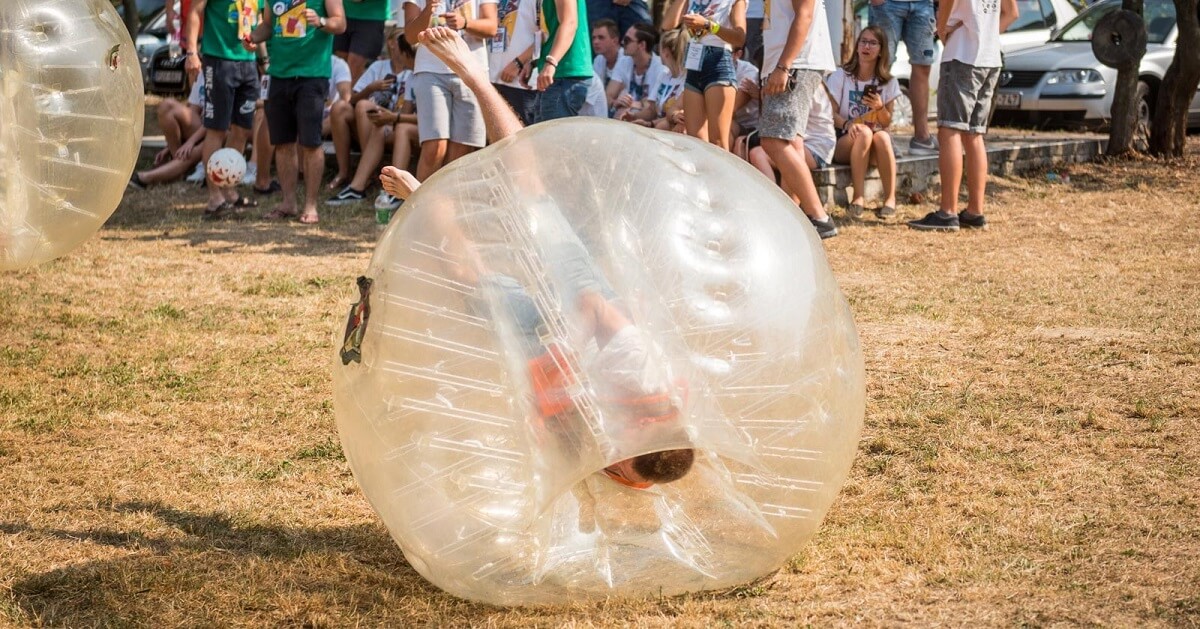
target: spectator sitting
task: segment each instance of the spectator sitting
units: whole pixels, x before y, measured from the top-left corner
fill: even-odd
[[[644,123],[658,129],[685,133],[683,109],[681,99],[685,81],[684,56],[686,48],[686,38],[680,29],[674,29],[664,33],[660,46],[660,55],[664,68],[651,90],[648,100],[648,106],[655,108],[656,116],[653,122]]]
[[[755,64],[742,58],[746,48],[734,48],[733,56],[735,63],[735,75],[737,83],[737,92],[735,98],[733,124],[731,128],[731,137],[736,138],[747,135],[757,128],[760,110],[760,103],[761,93],[759,81],[760,68]],[[761,50],[756,62],[761,63]]]
[[[337,171],[333,182],[346,181],[350,173],[350,157],[352,129],[354,125],[354,111],[350,103],[352,96],[352,71],[348,63],[339,56],[335,55],[331,57],[331,77],[322,122],[322,138],[331,138],[334,142]]]
[[[833,155],[836,142],[833,118],[833,105],[827,93],[823,89],[816,91],[806,122],[803,136],[798,136],[792,140],[793,147],[803,154],[807,167],[811,171],[827,168]],[[781,187],[796,204],[800,202],[800,191],[792,189],[777,177],[777,168],[773,160],[763,148],[754,142],[757,134],[751,135],[748,161],[767,176],[780,183]]]
[[[592,48],[595,55],[593,65],[595,75],[599,78],[606,89],[618,62],[624,55],[616,22],[610,19],[596,20],[592,25],[591,36]]]
[[[876,213],[881,219],[894,215],[896,203],[896,162],[892,139],[887,129],[891,125],[894,101],[900,94],[899,84],[889,73],[888,45],[884,31],[876,26],[868,26],[859,35],[855,49],[848,62],[826,78],[826,85],[838,108],[834,116],[838,139],[833,159],[835,163],[850,164],[853,192],[846,214],[857,220],[864,211],[864,185],[866,172],[871,163],[878,167],[885,200]]]
[[[642,111],[641,102],[649,96],[650,85],[656,77],[660,76],[663,68],[660,58],[653,52],[659,40],[658,30],[650,24],[640,23],[630,27],[621,41],[625,56],[618,61],[606,89],[608,99],[615,119],[624,120],[640,119],[649,120],[653,115],[653,110]],[[636,107],[639,111],[632,114],[628,111]]]
[[[415,102],[412,90],[411,70],[404,70],[396,79],[396,92],[399,96],[390,107],[378,106],[365,112],[371,124],[367,139],[362,145],[362,153],[353,179],[342,193],[326,201],[326,205],[340,205],[361,200],[367,187],[375,177],[386,147],[391,145],[393,149],[392,165],[402,169],[410,168],[413,147],[419,146],[418,118],[415,112]],[[392,209],[400,205],[388,197],[380,202]]]
[[[129,182],[129,187],[140,190],[145,189],[148,185],[170,182],[178,179],[200,163],[202,155],[200,147],[207,132],[200,122],[204,105],[203,92],[203,74],[194,83],[186,104],[174,99],[164,99],[156,109],[158,123],[166,139],[167,146],[156,155],[153,169],[133,173]]]
[[[346,105],[337,107],[332,126],[335,149],[347,153],[345,174],[349,174],[349,153],[351,141],[350,119],[353,119],[353,133],[363,153],[357,172],[363,171],[362,162],[368,161],[367,148],[373,133],[381,127],[391,128],[395,121],[390,121],[390,113],[398,111],[397,104],[404,99],[406,90],[411,88],[416,53],[400,28],[389,27],[385,33],[388,58],[372,63],[355,84],[353,93]],[[343,174],[339,158],[339,172],[329,185],[330,189],[341,188],[336,195],[326,201],[327,206],[358,202],[365,198],[365,188],[371,178],[355,176],[354,183]],[[385,142],[381,137],[378,154],[373,159],[371,171],[378,165]],[[374,116],[373,112],[384,114]]]

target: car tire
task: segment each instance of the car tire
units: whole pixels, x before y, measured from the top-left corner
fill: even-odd
[[[1138,81],[1135,103],[1136,110],[1135,127],[1133,137],[1133,148],[1142,153],[1149,151],[1149,144],[1151,127],[1150,114],[1153,105],[1150,101],[1150,92],[1149,85],[1143,81]]]

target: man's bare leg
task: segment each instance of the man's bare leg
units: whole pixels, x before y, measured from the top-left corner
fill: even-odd
[[[420,43],[446,64],[449,69],[462,79],[466,87],[472,91],[479,102],[487,131],[487,136],[491,142],[496,142],[515,134],[524,127],[509,105],[491,84],[487,70],[481,66],[457,32],[447,27],[434,27],[421,32],[419,36]]]

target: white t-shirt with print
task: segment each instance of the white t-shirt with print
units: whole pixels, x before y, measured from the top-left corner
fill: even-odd
[[[336,55],[331,55],[331,76],[329,82],[329,90],[327,96],[327,109],[335,102],[340,101],[340,93],[337,86],[342,83],[350,83],[352,80],[352,74],[347,62]]]
[[[496,35],[488,42],[490,79],[492,83],[504,85],[520,89],[534,89],[524,85],[518,80],[507,82],[502,81],[500,76],[506,66],[534,43],[537,15],[537,3],[541,0],[500,0],[497,6],[499,22]]]
[[[637,101],[648,98],[652,82],[658,77],[665,68],[657,54],[652,54],[651,59],[645,73],[641,75],[636,74],[633,57],[623,57],[619,59],[612,72],[610,80],[621,82],[624,86],[623,93],[628,93]]]
[[[369,98],[384,109],[394,110],[405,100],[411,100],[411,79],[414,74],[413,70],[406,69],[396,74],[396,81],[392,90],[376,92]],[[353,89],[354,93],[361,92],[372,82],[384,80],[388,75],[393,74],[391,62],[388,58],[371,63],[355,84]]]
[[[652,83],[648,94],[646,98],[655,103],[658,117],[665,116],[668,107],[675,106],[677,101],[682,95],[685,83],[685,73],[675,77],[664,64],[659,74]]]
[[[729,27],[729,15],[736,0],[690,0],[683,14],[697,14],[717,23],[722,28]],[[708,46],[724,48],[730,48],[729,44],[716,35],[707,32],[700,38],[699,43]]]
[[[870,109],[862,103],[863,89],[868,85],[875,85],[879,87],[879,94],[885,107],[902,93],[898,82],[894,77],[884,85],[879,86],[878,79],[867,81],[860,81],[852,76],[842,68],[838,68],[835,72],[827,77],[825,82],[838,106],[838,116],[849,119],[856,119],[868,113]],[[871,123],[873,130],[877,130],[882,127]]]
[[[824,0],[815,0],[814,14],[810,28],[801,51],[788,67],[829,72],[836,68],[825,8]],[[765,13],[763,28],[763,39],[764,61],[761,73],[765,79],[779,64],[795,14],[790,0],[765,0]]]
[[[822,89],[818,89],[815,94],[806,124],[804,136],[804,146],[828,165],[831,162],[836,145],[836,137],[833,116],[833,106],[828,94]]]
[[[734,111],[734,121],[744,129],[757,127],[760,115],[760,99],[751,99],[741,109]],[[750,62],[743,60],[738,60],[735,67],[736,87],[740,92],[744,80],[749,80],[759,84],[759,69]]]
[[[458,12],[470,20],[477,19],[480,14],[479,7],[487,4],[496,4],[496,0],[445,0],[441,5],[440,13]],[[438,57],[421,46],[417,46],[414,73],[427,72],[443,74],[454,74]],[[475,55],[482,67],[488,68],[488,48],[486,40],[464,31],[462,35],[469,48]],[[427,4],[427,0],[404,0],[406,4],[411,4],[423,11]]]
[[[972,0],[955,2],[947,24],[952,27],[956,24],[961,25],[953,31],[944,43],[942,61],[954,60],[981,68],[989,68],[1002,67],[999,38],[1000,14],[1000,0]]]

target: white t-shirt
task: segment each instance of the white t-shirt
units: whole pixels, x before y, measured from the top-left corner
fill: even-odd
[[[734,112],[734,119],[742,128],[755,128],[758,124],[760,113],[760,99],[748,100],[745,106]],[[759,69],[750,62],[743,60],[737,60],[735,70],[736,86],[739,91],[744,80],[748,80],[759,83]]]
[[[614,67],[610,69],[607,64],[607,59],[602,55],[595,55],[593,67],[594,75],[600,78],[603,85],[607,86],[608,81],[611,79],[613,74],[616,70],[616,68],[625,57],[625,55],[622,49],[618,49],[617,59],[614,63]]]
[[[827,93],[822,89],[817,89],[806,124],[804,138],[804,146],[828,165],[831,161],[836,145],[836,137],[833,116],[833,105]]]
[[[1000,0],[973,0],[956,2],[948,20],[948,25],[962,24],[950,34],[944,44],[942,61],[955,60],[977,67],[986,68],[1001,67],[1001,62],[999,38]]]
[[[652,54],[650,62],[645,73],[641,75],[636,74],[633,57],[621,57],[618,61],[611,74],[610,80],[621,82],[624,86],[623,92],[628,92],[636,102],[649,97],[652,80],[660,75],[665,68],[657,54]]]
[[[490,79],[492,83],[501,84],[520,89],[534,89],[524,85],[518,80],[507,82],[501,81],[500,76],[506,66],[533,44],[536,27],[537,3],[541,0],[502,0],[497,5],[499,25],[495,36],[488,41]]]
[[[764,64],[761,70],[763,78],[768,76],[779,64],[795,14],[790,0],[765,0],[766,14],[763,25],[763,38]],[[829,72],[835,69],[834,57],[823,0],[816,0],[812,23],[802,49],[789,67]]]
[[[347,62],[336,55],[331,55],[331,61],[332,65],[329,83],[329,90],[327,96],[327,109],[335,102],[340,100],[340,93],[337,87],[342,83],[350,83],[352,79],[352,74]]]
[[[730,26],[729,21],[730,12],[735,0],[690,0],[683,14],[697,14],[717,23],[722,28]],[[710,33],[707,33],[700,38],[699,42],[706,46],[728,48],[731,46],[719,37]]]
[[[393,90],[376,92],[369,97],[380,107],[394,111],[402,100],[410,100],[412,70],[405,69],[398,73],[395,73],[396,79]],[[391,62],[388,58],[373,62],[364,72],[354,86],[353,92],[362,92],[370,83],[384,79],[393,72]]]
[[[204,110],[204,73],[200,72],[197,76],[187,100],[187,103],[198,107]]]
[[[749,0],[747,4],[746,15],[746,19],[762,19],[764,16],[764,0]]]
[[[488,4],[496,4],[496,0],[445,0],[439,10],[440,13],[458,12],[471,20],[479,17],[479,7]],[[427,72],[443,74],[454,74],[451,70],[432,53],[427,50],[422,46],[417,46],[414,73]],[[475,55],[482,67],[488,68],[488,54],[487,41],[464,31],[462,36],[469,48]],[[411,4],[423,11],[427,4],[427,0],[404,0],[406,4]],[[431,25],[435,22],[431,18]]]
[[[863,89],[868,85],[878,85],[878,80],[860,81],[853,77],[842,68],[838,68],[834,73],[825,78],[825,82],[838,106],[838,116],[849,119],[856,119],[868,113],[868,107],[862,103]],[[901,94],[900,87],[896,79],[892,78],[889,82],[879,87],[879,93],[884,105],[892,101]],[[884,128],[870,120],[866,120],[873,130],[879,130]]]
[[[672,75],[669,69],[664,65],[652,84],[647,98],[656,104],[657,116],[661,117],[665,115],[668,108],[674,106],[683,93],[685,82],[685,73],[678,76]]]

